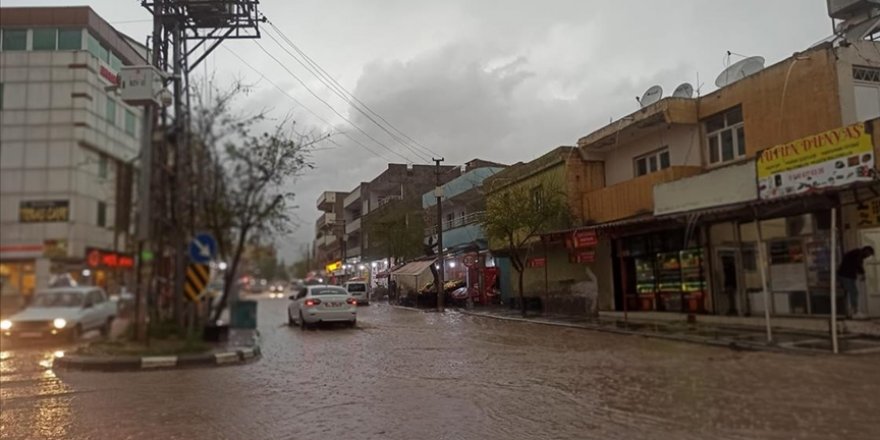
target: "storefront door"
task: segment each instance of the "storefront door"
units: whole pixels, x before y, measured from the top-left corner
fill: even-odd
[[[715,313],[721,315],[738,315],[742,313],[742,307],[743,303],[742,299],[743,291],[740,280],[742,279],[739,251],[734,248],[715,248],[715,272],[714,276],[715,282]]]
[[[861,296],[860,302],[867,305],[867,312],[870,317],[880,317],[880,256],[876,255],[872,258],[864,261],[865,275],[864,292]],[[880,252],[880,227],[859,230],[859,236],[860,246],[872,246],[876,252]]]

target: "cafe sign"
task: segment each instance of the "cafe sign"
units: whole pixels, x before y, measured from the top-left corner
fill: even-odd
[[[19,209],[19,222],[24,223],[68,222],[69,216],[69,200],[26,200],[20,202]]]
[[[876,177],[875,160],[871,138],[863,122],[831,130],[766,149],[759,153],[756,162],[756,170],[759,198],[766,200],[790,195],[803,194],[825,189],[844,186],[863,181],[871,181]]]

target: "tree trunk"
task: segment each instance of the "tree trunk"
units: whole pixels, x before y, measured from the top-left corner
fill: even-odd
[[[438,292],[436,288],[439,282],[439,272],[435,266],[435,264],[431,264],[430,267],[433,277],[434,292]],[[440,300],[438,296],[437,301],[439,301]],[[444,289],[444,293],[445,295],[445,291]],[[416,287],[419,288],[419,286]]]
[[[228,304],[228,296],[236,281],[236,277],[237,271],[244,248],[247,236],[247,229],[243,229],[240,233],[238,242],[234,250],[232,263],[227,269],[228,271],[224,279],[224,287],[220,302],[214,312],[211,322],[215,324]]]
[[[525,317],[527,313],[527,310],[525,300],[523,284],[524,272],[523,270],[518,270],[518,280],[519,296],[522,316]]]

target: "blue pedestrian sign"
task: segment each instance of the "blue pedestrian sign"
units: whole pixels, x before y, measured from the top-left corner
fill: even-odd
[[[217,243],[214,237],[209,233],[198,233],[189,244],[189,255],[191,260],[196,263],[208,263],[216,256],[217,250]]]

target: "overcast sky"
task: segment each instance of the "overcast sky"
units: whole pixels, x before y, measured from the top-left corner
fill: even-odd
[[[661,84],[667,96],[681,82],[701,83],[703,94],[714,90],[714,79],[728,63],[727,51],[745,55],[762,55],[771,65],[831,34],[825,0],[538,0],[368,0],[263,0],[262,12],[290,39],[353,94],[418,143],[446,157],[446,164],[459,164],[475,157],[506,163],[533,159],[556,146],[576,144],[576,139],[638,108],[635,99],[653,84]],[[316,200],[322,190],[348,191],[381,172],[389,160],[405,161],[360,133],[314,97],[252,41],[228,41],[211,56],[205,67],[216,71],[220,83],[238,76],[258,86],[244,105],[253,108],[270,106],[278,116],[291,111],[301,126],[334,132],[334,143],[325,143],[312,156],[316,169],[295,183],[299,207],[295,213],[301,224],[295,234],[277,239],[283,255],[290,261],[299,248],[313,239]],[[261,44],[339,112],[389,148],[415,162],[423,162],[331,92],[268,37],[275,32],[266,25]],[[149,15],[138,0],[90,0],[93,9],[121,31],[143,41],[150,29]],[[320,120],[231,55],[232,50],[319,116]],[[83,1],[3,0],[3,6],[77,4]],[[385,158],[377,157],[341,134],[342,130]]]

